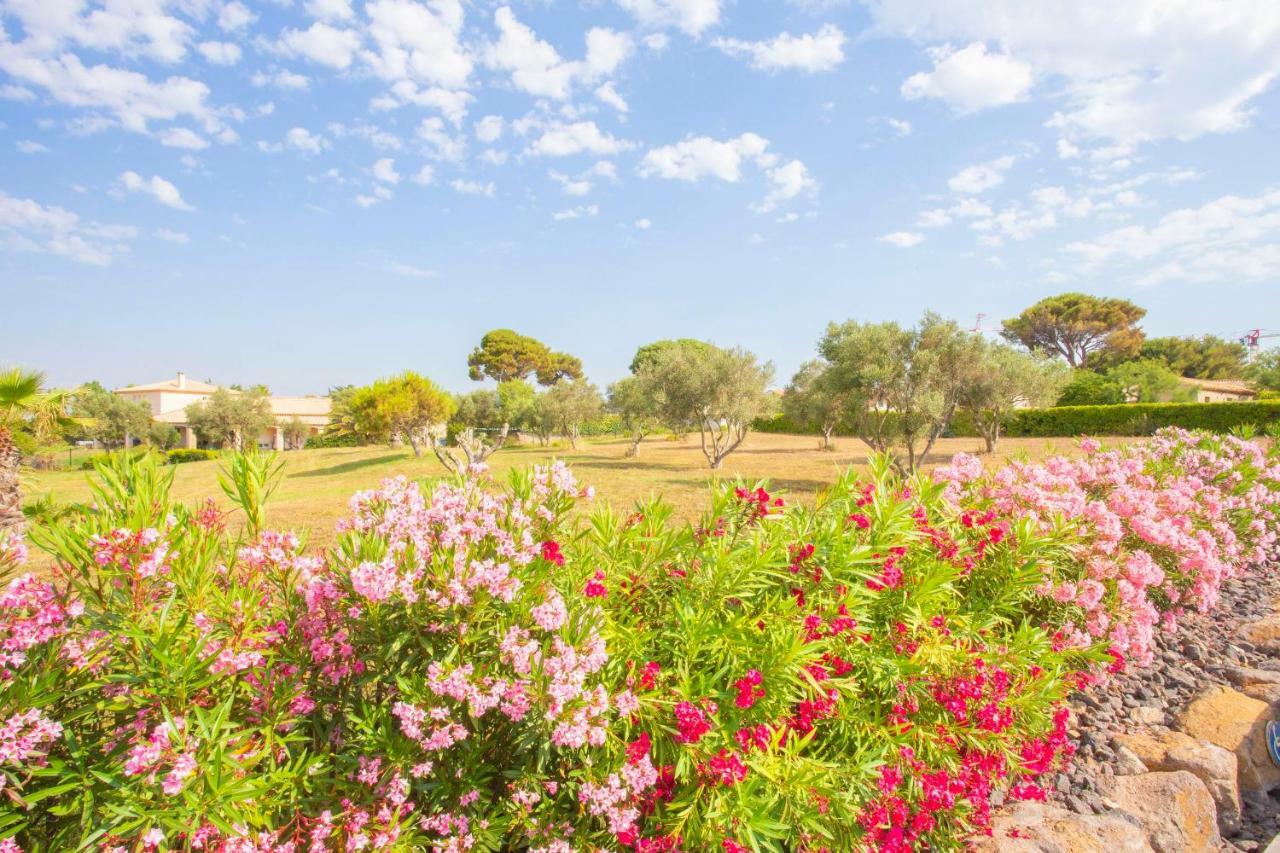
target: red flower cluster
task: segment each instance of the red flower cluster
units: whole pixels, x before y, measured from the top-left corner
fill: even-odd
[[[752,707],[759,699],[764,697],[765,691],[762,686],[762,675],[758,670],[752,669],[742,678],[735,681],[734,685],[737,691],[735,699],[735,704],[738,708],[745,709]]]
[[[741,761],[737,754],[721,748],[718,753],[702,765],[701,770],[704,776],[724,786],[732,786],[744,780],[749,770]]]
[[[735,491],[735,496],[747,509],[749,517],[761,518],[766,516],[775,508],[780,508],[784,506],[783,498],[774,498],[762,488],[751,490],[739,486]]]
[[[676,704],[674,711],[678,732],[676,739],[680,742],[690,744],[696,743],[713,727],[701,708],[689,702],[685,701]],[[715,703],[706,701],[711,713],[715,713],[716,709]]]
[[[558,566],[563,566],[565,562],[564,554],[561,551],[559,543],[553,540],[543,541],[541,548],[541,555],[543,559]]]
[[[588,598],[598,598],[607,596],[607,588],[603,582],[606,576],[603,570],[597,570],[593,575],[592,579],[588,580],[584,588],[584,596]]]
[[[901,585],[905,575],[898,563],[907,551],[903,546],[895,546],[889,549],[889,556],[885,558],[882,567],[882,571],[878,578],[868,578],[865,583],[868,589],[879,591],[886,589],[894,589]],[[873,556],[879,558],[879,554]]]

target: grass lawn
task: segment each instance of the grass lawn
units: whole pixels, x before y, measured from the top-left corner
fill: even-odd
[[[773,489],[793,499],[809,499],[833,481],[837,473],[848,466],[865,466],[868,448],[856,439],[841,439],[835,452],[819,450],[814,437],[755,434],[714,473],[708,469],[695,433],[682,441],[654,437],[643,444],[638,459],[622,458],[628,442],[618,439],[583,441],[576,451],[564,444],[545,448],[530,444],[506,447],[490,458],[492,472],[500,478],[509,469],[557,458],[565,460],[583,483],[595,486],[598,498],[624,508],[651,494],[659,494],[674,505],[682,518],[695,519],[704,506],[711,477],[772,480]],[[441,476],[445,471],[430,453],[416,459],[408,448],[367,447],[306,450],[286,453],[283,480],[268,506],[268,526],[308,533],[312,546],[328,545],[334,538],[334,523],[347,512],[347,499],[356,491],[376,486],[383,478],[400,475],[416,478]],[[216,483],[217,461],[175,465],[174,497],[193,503],[210,496],[227,503]],[[44,471],[31,473],[25,486],[29,497],[51,492],[58,501],[87,500],[86,471]],[[1075,452],[1075,441],[1067,439],[1005,439],[991,461]],[[981,452],[981,439],[940,439],[926,467],[945,463],[956,451]]]

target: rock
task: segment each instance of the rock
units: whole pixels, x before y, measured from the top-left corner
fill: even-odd
[[[1215,803],[1219,830],[1224,834],[1235,833],[1241,827],[1241,806],[1238,784],[1238,761],[1235,754],[1206,740],[1196,740],[1181,732],[1165,731],[1157,733],[1119,736],[1116,740],[1120,747],[1134,755],[1151,771],[1187,771],[1196,776],[1207,788]]]
[[[1240,688],[1258,684],[1280,684],[1280,672],[1256,668],[1233,666],[1225,668],[1224,673],[1228,680]]]
[[[1280,770],[1270,760],[1265,743],[1265,726],[1270,717],[1270,707],[1267,703],[1225,687],[1208,688],[1190,704],[1182,715],[1179,728],[1193,738],[1203,739],[1235,753],[1238,763],[1238,790],[1266,793],[1280,787]]]
[[[1174,771],[1116,778],[1111,798],[1125,811],[1137,817],[1147,835],[1152,848],[1159,853],[1215,853],[1221,848],[1222,841],[1218,828],[1214,801],[1204,783],[1190,772]]]
[[[1024,802],[1009,811],[998,814],[992,823],[992,836],[971,840],[969,850],[984,853],[1152,853],[1152,849],[1140,827],[1117,815],[1075,814],[1052,804]]]
[[[1280,613],[1273,613],[1255,622],[1242,626],[1239,633],[1242,638],[1257,647],[1273,654],[1280,650]]]
[[[1120,745],[1114,750],[1113,769],[1116,776],[1122,776],[1139,775],[1145,773],[1150,769],[1134,751],[1124,745]]]
[[[1145,707],[1135,708],[1130,714],[1130,719],[1135,723],[1139,725],[1151,726],[1156,725],[1163,725],[1165,721],[1165,712],[1159,708],[1143,706]]]
[[[1280,705],[1280,684],[1266,683],[1255,683],[1243,687],[1242,692],[1251,697],[1267,703],[1274,706]]]

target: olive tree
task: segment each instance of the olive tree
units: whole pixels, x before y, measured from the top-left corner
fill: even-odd
[[[598,417],[603,409],[603,401],[597,387],[584,379],[558,382],[537,398],[536,411],[537,429],[544,442],[553,433],[557,431],[569,440],[571,447],[576,448],[583,424]]]
[[[802,429],[817,429],[822,435],[822,449],[833,449],[832,437],[836,429],[847,419],[851,393],[835,384],[829,364],[820,360],[811,360],[804,363],[793,377],[782,397],[782,409],[787,418]]]
[[[983,341],[977,354],[980,360],[960,391],[959,407],[971,413],[975,427],[984,440],[987,453],[997,450],[1004,418],[1016,407],[1036,407],[1052,405],[1070,379],[1071,371],[1065,364],[997,343]]]
[[[455,408],[454,398],[429,379],[410,370],[396,376],[378,380],[353,392],[348,401],[349,412],[359,433],[384,441],[398,438],[408,442],[416,456],[421,457],[423,443],[428,443],[435,450],[438,439]]]
[[[718,469],[726,457],[740,446],[749,432],[753,420],[772,411],[773,399],[766,388],[774,376],[771,363],[760,364],[754,354],[739,348],[725,349],[708,345],[704,347],[673,346],[657,354],[650,363],[643,365],[636,375],[654,395],[656,411],[663,422],[674,430],[686,425],[695,425],[699,428],[702,451],[712,469]]]
[[[630,433],[630,442],[624,456],[630,458],[637,457],[642,440],[662,425],[656,390],[652,386],[652,373],[626,377],[612,384],[608,391],[608,408],[620,417],[623,427]]]
[[[150,409],[145,402],[116,395],[100,387],[86,385],[74,393],[72,400],[72,413],[81,420],[83,435],[109,448],[122,447],[127,436],[143,437],[147,435],[153,423]]]
[[[915,328],[904,328],[896,323],[860,323],[853,321],[829,326],[817,349],[830,366],[829,375],[834,387],[849,395],[852,424],[859,437],[875,451],[885,454],[899,471],[910,472],[923,462],[950,422],[960,402],[962,392],[980,364],[982,339],[929,312]]]
[[[246,441],[252,446],[260,434],[274,425],[275,420],[265,388],[258,387],[248,391],[236,391],[220,388],[204,401],[190,405],[186,410],[188,422],[203,442],[226,448],[243,449]]]

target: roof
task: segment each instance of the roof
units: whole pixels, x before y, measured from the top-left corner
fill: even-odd
[[[1248,396],[1257,396],[1258,391],[1249,383],[1242,380],[1211,380],[1183,377],[1182,382],[1207,391]]]
[[[210,394],[217,390],[218,386],[190,379],[182,380],[183,384],[179,386],[179,379],[175,377],[164,381],[132,386],[116,389],[115,393],[120,394],[139,392],[153,392],[157,391],[170,393]]]
[[[327,417],[331,410],[331,401],[329,397],[313,396],[270,396],[269,400],[273,413],[278,416],[320,416]]]

